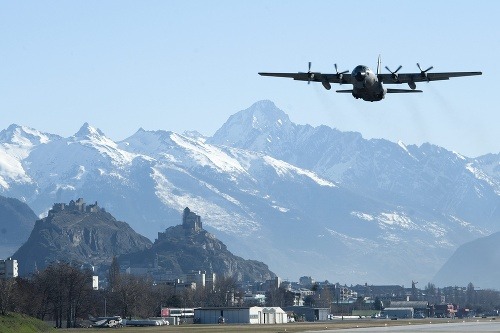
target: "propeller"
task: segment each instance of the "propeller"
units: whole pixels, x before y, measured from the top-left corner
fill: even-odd
[[[311,80],[314,79],[315,75],[315,73],[311,72],[311,62],[308,62],[308,73],[307,71],[308,77],[308,84],[310,84]],[[301,73],[305,73],[303,72],[298,72]]]
[[[311,67],[312,63],[310,62],[308,62],[308,83],[309,85],[311,81],[314,77],[314,73],[311,72]]]
[[[385,66],[385,67],[392,75],[393,81],[396,82],[398,81],[398,76],[397,72],[402,68],[401,64],[394,72],[390,70],[388,66]]]
[[[339,73],[338,68],[336,62],[334,65],[336,72],[336,74],[340,81],[339,83],[342,84],[343,74],[345,74],[349,72],[350,71],[346,70],[342,72]]]
[[[429,80],[427,76],[427,72],[432,69],[433,69],[433,66],[431,66],[425,70],[422,70],[420,65],[421,64],[417,63],[417,66],[421,72],[422,77],[426,78],[428,82]]]

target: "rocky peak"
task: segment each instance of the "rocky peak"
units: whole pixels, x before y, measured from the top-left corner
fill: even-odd
[[[85,122],[79,130],[74,136],[77,139],[98,139],[102,137],[105,137],[104,133],[100,130],[96,128],[93,127],[86,122]]]
[[[20,274],[27,274],[33,271],[36,266],[39,270],[54,261],[70,261],[85,264],[109,264],[114,256],[139,251],[151,246],[151,242],[147,238],[136,233],[127,223],[116,220],[112,215],[101,208],[96,204],[86,205],[82,198],[67,204],[59,203],[54,205],[47,217],[37,221],[29,238],[13,256],[19,262]]]
[[[233,277],[239,280],[264,281],[275,276],[264,263],[252,260],[246,260],[232,254],[224,243],[219,240],[212,234],[202,228],[200,217],[186,207],[184,211],[182,224],[167,228],[164,232],[158,232],[158,238],[151,247],[137,253],[121,256],[119,261],[126,261],[133,265],[154,265],[155,259],[158,266],[169,271],[178,276],[200,270],[216,274],[220,276]]]

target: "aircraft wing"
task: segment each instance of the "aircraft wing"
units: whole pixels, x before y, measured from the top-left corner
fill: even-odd
[[[399,84],[413,82],[425,82],[443,80],[447,80],[453,77],[460,77],[467,76],[482,75],[482,72],[444,72],[442,73],[405,73],[397,74],[397,76],[393,76],[393,74],[388,74],[384,73],[382,74],[378,74],[379,81],[380,81],[386,84]]]
[[[416,90],[398,89],[394,89],[388,88],[387,91],[387,93],[419,93],[423,91],[421,90]]]
[[[351,74],[345,73],[347,74],[325,74],[318,72],[309,72],[287,73],[277,73],[259,72],[258,74],[262,76],[283,77],[301,81],[322,82],[336,83],[341,84],[346,84],[351,83]]]

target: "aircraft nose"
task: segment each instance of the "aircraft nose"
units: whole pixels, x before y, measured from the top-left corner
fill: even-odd
[[[367,73],[363,72],[360,71],[356,73],[354,77],[355,77],[356,81],[360,81],[358,82],[364,81],[366,74]]]

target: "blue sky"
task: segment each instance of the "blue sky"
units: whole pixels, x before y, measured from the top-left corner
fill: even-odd
[[[99,128],[113,140],[125,139],[141,127],[148,130],[164,129],[179,132],[194,129],[210,136],[233,114],[262,99],[270,99],[297,124],[326,125],[345,131],[361,132],[365,138],[380,138],[412,144],[430,142],[471,157],[500,152],[500,113],[497,105],[500,50],[500,1],[279,1],[0,1],[0,130],[14,123],[65,136],[73,135],[85,121]],[[384,101],[372,103],[356,100],[349,95],[327,91],[319,84],[308,84],[283,78],[259,77],[258,71],[294,72],[307,70],[307,62],[311,60],[314,71],[334,72],[334,62],[343,70],[351,70],[360,63],[375,69],[379,53],[383,64],[395,69],[402,64],[402,72],[414,72],[418,61],[423,67],[434,66],[434,71],[484,71],[481,77],[457,78],[449,81],[417,84],[425,93],[388,95]]]

